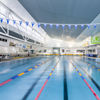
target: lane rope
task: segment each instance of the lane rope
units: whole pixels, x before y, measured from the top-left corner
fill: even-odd
[[[80,66],[82,65],[80,65],[74,61],[80,68],[88,77],[94,84],[100,92],[100,87],[98,83],[97,85],[97,82],[89,75],[85,69]]]
[[[98,100],[100,100],[99,96],[97,95],[91,87],[86,80],[79,71],[73,63],[71,61],[71,63],[77,72],[78,74],[88,87],[96,98]]]
[[[92,64],[88,62],[84,61],[84,58],[83,60],[85,64],[86,64],[93,69],[94,68],[98,71],[100,71],[100,68],[95,66],[94,64],[92,67]],[[100,63],[95,62],[98,64]],[[88,59],[88,61],[89,61],[89,60]]]
[[[52,59],[47,59],[49,60],[44,61],[39,64],[35,65],[36,66],[32,67],[25,71],[16,75],[5,81],[1,83],[0,82],[0,87],[15,79],[27,73],[28,72],[32,71],[34,69],[39,68],[37,67],[41,66],[50,60]]]
[[[46,85],[48,81],[52,75],[54,71],[57,66],[57,65],[59,62],[59,60],[53,68],[51,72],[45,82],[40,90],[37,95],[35,99],[35,100],[39,100],[38,99]]]

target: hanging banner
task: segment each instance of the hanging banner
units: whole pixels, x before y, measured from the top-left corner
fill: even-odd
[[[100,36],[91,36],[91,44],[100,44]]]
[[[41,22],[37,23],[27,21],[17,20],[13,19],[15,20],[7,18],[6,21],[7,24],[10,24],[10,22],[13,22],[13,24],[19,24],[21,27],[22,24],[26,24],[26,26],[30,26],[30,24],[32,28],[35,24],[39,27],[38,28],[42,25],[44,25],[45,30],[49,24],[50,28],[53,28],[53,26],[57,26],[56,27],[57,30],[59,26],[63,26],[62,27],[63,30],[66,26],[70,29],[71,29],[73,25],[75,28],[76,29],[78,29],[79,26],[81,26],[81,29],[84,29],[84,26],[88,28],[89,30],[91,27],[92,26],[95,30],[98,24],[99,26],[100,24],[100,23],[96,23],[86,24],[88,23],[84,24],[77,24],[73,23],[73,24],[68,23],[70,24],[65,23],[67,24],[63,23],[65,24],[55,23],[44,23],[46,22],[42,23]],[[4,18],[0,18],[0,23],[3,23],[5,19]]]

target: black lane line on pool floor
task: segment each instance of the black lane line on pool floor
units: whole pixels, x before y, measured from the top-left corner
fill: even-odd
[[[22,100],[26,100],[30,94],[33,90],[34,88],[37,84],[41,78],[44,74],[51,66],[46,67],[45,69],[36,80],[28,90],[27,92],[22,99]],[[53,64],[52,62],[48,65]]]
[[[81,66],[75,62],[78,66],[80,66],[80,68],[89,78],[94,84],[100,92],[100,87],[92,77],[84,70]]]
[[[66,70],[65,61],[63,62],[64,70],[64,100],[68,100],[68,96],[67,85],[67,77]]]

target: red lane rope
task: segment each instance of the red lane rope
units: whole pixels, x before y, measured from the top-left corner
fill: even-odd
[[[56,67],[59,62],[60,61],[58,61],[52,70],[47,79],[40,90],[35,99],[36,100],[38,100],[39,97],[47,83],[50,78]]]
[[[97,100],[100,100],[100,98],[98,96],[90,86],[86,80],[84,78],[84,81],[89,88],[92,92],[94,96],[95,96]]]
[[[47,79],[39,92],[36,97],[35,100],[38,100],[39,97],[44,88],[48,81]]]
[[[0,86],[1,86],[11,81],[13,79],[9,79],[0,84]]]
[[[30,68],[23,72],[19,74],[14,76],[7,80],[1,83],[0,82],[0,87],[13,80],[27,73],[28,72],[29,72],[35,68],[35,69],[43,64],[44,64],[50,60],[52,59],[47,59],[49,60],[44,61],[40,64],[35,65],[35,66]]]
[[[73,66],[76,70],[78,74],[79,74],[82,79],[84,81],[91,91],[96,98],[98,100],[100,100],[99,96],[97,95],[88,83],[82,75],[73,63],[71,62]],[[80,75],[80,74],[81,74],[81,75]]]

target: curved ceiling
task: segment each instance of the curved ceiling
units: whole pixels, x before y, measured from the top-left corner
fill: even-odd
[[[84,23],[88,23],[92,22],[95,17],[100,13],[100,0],[19,0],[19,1],[25,8],[30,14],[37,22],[56,23],[66,23],[70,24],[73,23],[77,24],[82,23],[82,24]],[[73,27],[71,30],[68,30],[67,26],[63,31],[61,27],[57,30],[54,26],[53,29],[50,29],[48,26],[45,30],[48,34],[50,36],[54,38],[57,38],[65,40],[71,40],[77,38],[83,30],[79,27],[78,28],[76,31]]]

